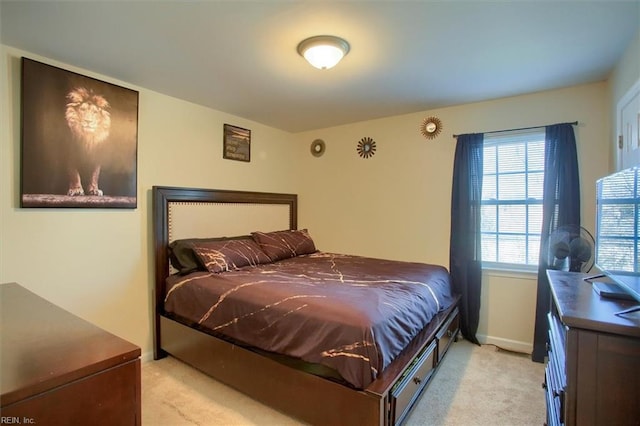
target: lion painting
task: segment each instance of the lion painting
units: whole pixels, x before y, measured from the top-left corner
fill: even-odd
[[[92,195],[102,196],[103,192],[98,185],[102,163],[103,147],[109,135],[111,124],[110,104],[103,96],[96,94],[91,90],[78,86],[66,95],[67,101],[65,115],[66,122],[71,132],[71,145],[67,157],[68,188],[67,195],[71,196]],[[81,176],[86,173],[88,180],[83,188]]]

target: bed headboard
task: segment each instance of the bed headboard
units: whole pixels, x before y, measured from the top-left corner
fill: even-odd
[[[168,246],[171,241],[184,238],[246,235],[253,231],[274,231],[286,229],[297,229],[297,194],[289,194],[190,188],[158,186],[152,188],[153,218],[153,233],[155,272],[155,333],[158,330],[165,292],[166,279],[170,272]],[[156,350],[159,341],[156,335]]]

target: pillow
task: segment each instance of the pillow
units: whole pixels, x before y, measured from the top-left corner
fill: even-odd
[[[260,246],[266,255],[273,261],[294,257],[299,255],[313,253],[317,251],[313,241],[307,230],[289,230],[269,232],[268,233],[260,232],[253,232],[252,237]]]
[[[206,241],[193,243],[193,250],[202,265],[210,272],[216,273],[235,270],[248,265],[255,266],[258,264],[267,263],[271,261],[255,241],[247,238],[243,239],[216,241]]]
[[[252,239],[248,234],[243,236],[229,237],[195,238],[175,240],[169,244],[169,256],[171,263],[171,265],[183,275],[199,270],[206,270],[202,265],[193,250],[193,244],[203,242],[232,240],[243,239]]]

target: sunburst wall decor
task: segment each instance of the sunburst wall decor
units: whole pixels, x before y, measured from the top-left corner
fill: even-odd
[[[436,117],[426,117],[423,121],[420,127],[420,131],[423,136],[428,139],[433,139],[438,136],[438,135],[442,130],[442,124],[441,120]]]
[[[323,140],[319,139],[315,139],[312,143],[310,149],[313,156],[318,157],[322,156],[324,154],[325,150],[325,143]]]
[[[359,155],[365,159],[370,157],[374,155],[376,150],[376,143],[372,138],[368,137],[364,137],[358,142],[357,149]]]

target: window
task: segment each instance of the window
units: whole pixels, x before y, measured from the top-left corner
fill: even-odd
[[[484,134],[483,180],[481,216],[482,254],[483,267],[514,267],[524,269],[534,269],[538,265],[542,223],[545,135],[544,127],[531,130]]]

